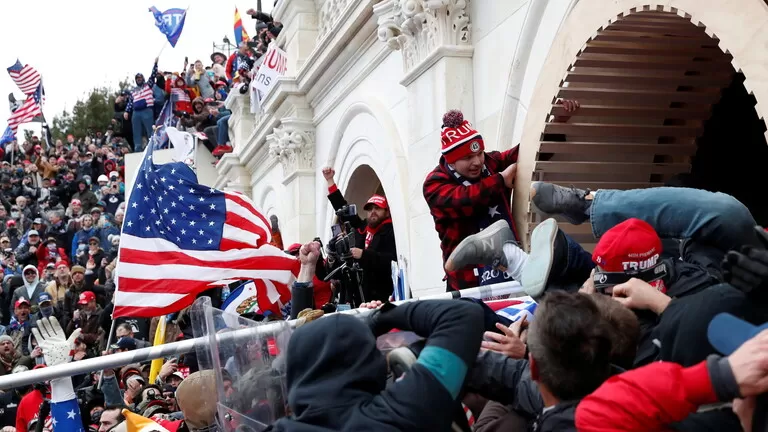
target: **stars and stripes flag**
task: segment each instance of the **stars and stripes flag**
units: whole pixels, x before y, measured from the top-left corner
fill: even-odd
[[[15,136],[18,129],[19,125],[32,121],[34,118],[43,114],[42,110],[45,100],[45,96],[42,82],[40,82],[37,88],[33,93],[29,94],[23,104],[15,111],[11,115],[8,120],[8,124]]]
[[[16,63],[10,67],[6,68],[11,78],[19,88],[26,96],[36,92],[41,83],[41,74],[35,69],[28,65],[22,65],[18,59],[17,59]]]
[[[508,319],[513,322],[515,322],[525,316],[528,322],[532,322],[537,305],[536,301],[531,296],[524,296],[506,300],[487,301],[486,304],[499,315]]]
[[[113,316],[152,317],[175,312],[191,304],[198,294],[210,288],[212,282],[226,279],[257,280],[273,285],[281,297],[290,296],[290,284],[294,281],[300,266],[297,259],[268,244],[271,238],[270,224],[249,199],[241,194],[220,191],[200,184],[191,168],[182,162],[175,162],[159,165],[153,164],[153,146],[148,146],[128,200],[121,238],[117,269],[118,282]]]

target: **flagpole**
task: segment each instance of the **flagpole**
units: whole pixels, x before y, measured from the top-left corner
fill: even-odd
[[[113,316],[112,318],[112,322],[106,344],[105,351],[108,351],[111,345],[112,341],[112,335],[114,334],[115,330],[116,322]],[[103,379],[103,370],[99,375],[99,378],[96,389],[100,390],[102,385]],[[113,306],[114,308],[114,303]]]
[[[166,40],[157,56],[155,57],[160,57],[160,56],[166,47],[169,43],[167,39]]]
[[[6,390],[58,378],[69,377],[107,369],[112,369],[134,363],[138,363],[158,358],[176,356],[192,352],[198,348],[207,349],[210,342],[209,335],[177,342],[102,356],[50,367],[0,376],[0,390]],[[485,300],[495,297],[508,296],[514,297],[527,294],[518,282],[505,282],[497,284],[444,293],[401,301],[394,304],[402,304],[413,301],[443,299],[474,298]],[[278,321],[248,328],[240,329],[215,335],[216,343],[250,340],[256,335],[267,335],[281,330],[286,323],[286,321]],[[373,310],[359,308],[336,313],[364,318]],[[287,321],[288,326],[294,327],[305,321],[301,319]]]

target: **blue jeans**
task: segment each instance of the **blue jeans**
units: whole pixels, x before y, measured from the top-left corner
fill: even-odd
[[[228,122],[230,115],[226,115],[217,120],[217,141],[218,145],[227,145],[229,141]]]
[[[134,151],[143,151],[142,135],[146,136],[148,141],[152,135],[153,117],[153,108],[147,108],[142,110],[133,111],[132,116],[132,125],[134,145]]]
[[[650,224],[661,238],[691,239],[725,251],[747,244],[759,246],[759,242],[753,230],[756,223],[749,210],[738,200],[727,194],[696,189],[665,187],[622,191],[618,190],[597,190],[592,203],[590,217],[593,234],[598,239],[614,226],[630,218],[638,218]]]
[[[682,188],[652,188],[631,190],[597,190],[590,208],[590,218],[593,234],[598,239],[616,225],[630,218],[637,218],[648,222],[656,231],[660,238],[690,239],[718,249],[724,253],[745,244],[759,246],[759,242],[752,228],[757,224],[749,211],[741,202],[729,195],[696,189]],[[568,257],[562,277],[569,283],[582,283],[588,276],[594,266],[590,253],[586,251],[575,241],[566,235]]]

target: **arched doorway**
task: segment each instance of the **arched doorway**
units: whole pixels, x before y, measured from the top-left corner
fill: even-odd
[[[364,206],[370,197],[374,194],[378,194],[385,195],[381,182],[374,170],[369,165],[361,165],[355,169],[351,175],[344,195],[347,201],[351,204],[356,204],[359,213],[361,217],[365,218],[363,211]]]
[[[766,181],[765,173],[756,169],[755,161],[768,162],[768,148],[765,141],[765,125],[756,115],[754,98],[749,96],[743,85],[744,77],[733,68],[731,55],[721,50],[716,36],[709,35],[703,25],[695,24],[675,11],[645,10],[623,14],[589,38],[568,68],[552,101],[533,161],[531,179],[591,189],[607,188],[624,189],[653,187],[668,184],[692,186],[731,193],[748,205],[759,221],[768,216],[768,210],[756,187],[744,187],[743,182]],[[560,227],[585,246],[595,243],[589,224],[574,226],[562,222]],[[566,122],[558,122],[557,117],[566,114],[561,106],[553,103],[559,98],[580,100],[581,108]],[[530,209],[526,215],[529,234],[540,220]]]

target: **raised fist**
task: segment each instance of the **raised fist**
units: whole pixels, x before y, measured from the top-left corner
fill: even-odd
[[[335,175],[335,170],[330,167],[326,167],[322,169],[322,171],[323,175],[326,180],[333,180],[333,179]]]

